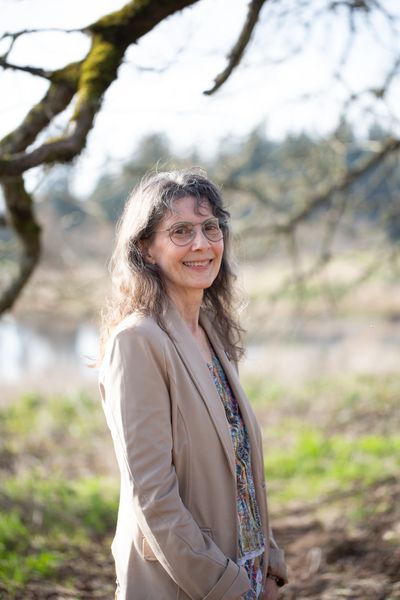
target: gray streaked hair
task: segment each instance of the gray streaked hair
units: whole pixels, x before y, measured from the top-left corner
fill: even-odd
[[[157,265],[147,264],[143,256],[143,242],[152,238],[155,230],[167,211],[173,211],[175,202],[186,197],[195,198],[195,210],[200,211],[202,205],[208,202],[214,216],[218,218],[223,231],[224,249],[220,270],[212,285],[204,290],[203,307],[213,313],[215,327],[227,352],[236,360],[240,359],[243,353],[241,342],[242,331],[234,312],[234,299],[233,286],[235,278],[232,266],[231,249],[231,234],[229,226],[229,212],[224,206],[221,194],[217,186],[207,178],[205,171],[198,168],[191,168],[177,171],[148,173],[129,195],[122,215],[117,225],[115,247],[110,263],[110,270],[112,285],[112,293],[102,314],[102,327],[100,343],[100,361],[103,357],[106,342],[112,331],[125,317],[134,312],[152,316],[163,330],[168,332],[164,320],[165,310],[168,303],[168,298],[162,274]]]

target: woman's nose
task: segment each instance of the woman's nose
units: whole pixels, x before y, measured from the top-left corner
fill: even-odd
[[[195,233],[194,240],[193,238],[192,244],[192,248],[197,249],[197,248],[208,247],[210,244],[210,242],[206,237],[203,232],[201,227],[198,227],[194,229]]]

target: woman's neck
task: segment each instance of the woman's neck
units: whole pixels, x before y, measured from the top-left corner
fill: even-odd
[[[201,293],[191,295],[190,297],[179,294],[170,293],[169,295],[181,316],[191,331],[195,336],[198,332],[200,327],[199,322],[200,309],[203,297],[203,290],[194,290]]]
[[[199,323],[199,316],[203,293],[200,289],[201,294],[194,294],[189,297],[171,293],[169,295],[171,299],[174,303],[178,311],[190,330],[198,347],[199,351],[206,362],[209,363],[212,361],[212,354],[209,341],[205,332]]]

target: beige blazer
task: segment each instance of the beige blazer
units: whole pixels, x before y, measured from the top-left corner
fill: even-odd
[[[101,368],[99,381],[104,410],[112,436],[121,476],[120,499],[116,534],[111,547],[115,560],[119,593],[118,598],[125,600],[237,600],[251,588],[245,569],[237,565],[237,520],[235,458],[224,409],[208,369],[191,333],[175,308],[170,307],[166,321],[171,337],[150,318],[131,314],[120,324],[109,341]],[[266,562],[274,573],[286,579],[286,570],[282,551],[277,547],[269,528],[260,430],[239,381],[234,364],[230,361],[213,330],[212,321],[202,312],[201,322],[222,365],[239,405],[250,438],[253,473],[266,542]]]

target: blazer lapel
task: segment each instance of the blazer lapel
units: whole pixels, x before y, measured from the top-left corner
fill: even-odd
[[[236,368],[234,364],[228,357],[218,337],[215,333],[212,323],[206,313],[202,311],[200,321],[209,338],[218,357],[222,365],[232,390],[238,402],[241,412],[250,440],[252,469],[256,490],[257,503],[262,516],[262,520],[265,540],[268,540],[269,534],[269,525],[265,491],[265,478],[261,453],[256,450],[259,449],[259,435],[257,435],[256,428],[259,430],[255,416],[250,406],[246,395],[240,383]],[[267,569],[267,564],[264,564],[264,575]]]
[[[239,378],[234,363],[229,359],[227,354],[214,330],[213,326],[208,316],[205,311],[201,311],[200,318],[200,322],[207,334],[215,352],[223,368],[234,395],[239,405],[242,417],[246,427],[251,443],[251,450],[253,474],[256,478],[260,468],[262,469],[260,462],[258,453],[254,451],[257,441],[255,417],[249,403],[246,395],[240,383]]]
[[[196,344],[194,337],[174,306],[171,305],[168,309],[165,319],[171,339],[181,359],[190,375],[204,402],[223,446],[231,470],[234,477],[236,472],[234,452],[224,408],[214,384],[208,368]]]

